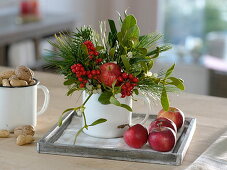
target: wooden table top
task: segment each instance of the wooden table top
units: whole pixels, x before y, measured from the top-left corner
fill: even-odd
[[[119,161],[100,159],[86,158],[65,156],[44,154],[37,153],[36,148],[36,143],[24,146],[17,146],[15,142],[16,140],[12,133],[11,138],[0,139],[0,169],[17,169],[48,170],[76,169],[80,170],[89,169],[117,170],[115,169],[135,170],[139,169],[148,170],[154,169],[155,170],[184,169],[190,165],[196,158],[206,150],[208,146],[214,142],[227,128],[227,99],[215,97],[203,96],[192,94],[182,93],[180,94],[172,94],[170,97],[172,106],[178,107],[184,112],[187,117],[193,117],[197,118],[197,128],[182,165],[180,166],[171,166],[154,164]],[[51,97],[49,106],[46,113],[38,117],[38,124],[36,128],[36,136],[35,134],[36,141],[40,138],[56,123],[58,118],[62,111],[69,107],[79,105],[81,101],[76,104],[78,93],[70,97],[65,96],[67,88],[63,86],[64,77],[55,74],[36,72],[35,77],[40,80],[42,84],[49,88]],[[135,112],[143,112],[143,103],[135,103]],[[40,105],[43,100],[43,94],[39,91],[38,100],[38,105]],[[157,105],[154,109],[156,113],[161,107]],[[6,69],[0,66],[0,72]]]

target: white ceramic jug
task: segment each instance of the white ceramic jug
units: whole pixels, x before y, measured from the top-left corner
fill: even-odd
[[[49,101],[49,93],[48,89],[44,86],[43,85],[39,85],[39,81],[36,80],[36,84],[32,85],[33,86],[15,87],[0,87],[0,129],[5,129],[11,131],[15,128],[22,125],[31,125],[35,127],[37,122],[37,115],[39,115],[43,113],[47,108]],[[38,113],[37,110],[37,89],[42,89],[45,95],[44,103],[40,111]]]
[[[129,111],[124,108],[111,104],[105,105],[101,104],[98,100],[100,94],[93,94],[86,104],[85,105],[85,111],[84,111],[86,118],[87,124],[90,124],[99,119],[102,118],[106,119],[107,121],[103,123],[93,126],[87,128],[89,129],[84,129],[83,132],[89,135],[94,137],[105,138],[111,138],[122,137],[124,132],[127,128],[127,127],[122,128],[118,128],[119,125],[122,125],[127,124],[132,125],[132,112]],[[144,119],[140,124],[144,124],[148,118],[151,111],[150,103],[149,99],[143,96],[138,96],[139,98],[144,100],[147,104],[148,106],[148,110]],[[124,98],[119,98],[117,99],[121,102],[120,103],[126,104],[132,107],[132,99],[131,97],[128,97]],[[88,95],[84,93],[83,94],[83,99],[85,100]],[[84,125],[84,122],[82,118],[82,125]]]

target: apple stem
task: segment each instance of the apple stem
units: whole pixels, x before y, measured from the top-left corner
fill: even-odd
[[[160,128],[162,124],[161,122],[156,125]]]

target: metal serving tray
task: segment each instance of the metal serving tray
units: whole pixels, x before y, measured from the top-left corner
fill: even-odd
[[[73,123],[74,132],[76,133],[80,127],[80,117],[78,117],[72,112],[68,112],[64,117],[62,126],[60,127],[56,124],[43,138],[38,141],[37,146],[37,151],[40,153],[54,154],[74,156],[83,157],[88,157],[106,159],[120,160],[129,161],[164,164],[173,165],[180,165],[182,162],[193,136],[194,132],[196,128],[196,118],[186,118],[184,126],[180,130],[177,135],[177,142],[173,150],[169,152],[158,152],[151,149],[147,144],[140,149],[136,149],[128,147],[124,142],[122,138],[107,139],[103,139],[91,137],[83,133],[78,136],[75,146],[72,142],[65,141],[65,143],[59,142],[65,140],[58,140],[64,138],[65,134]],[[134,122],[138,121],[144,117],[144,114],[133,114],[133,118]],[[148,123],[155,119],[156,115],[150,115]],[[71,137],[74,138],[74,135]],[[77,124],[75,127],[75,123]]]

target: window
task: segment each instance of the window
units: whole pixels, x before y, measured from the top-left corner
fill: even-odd
[[[226,33],[227,29],[227,0],[162,0],[159,5],[160,13],[162,15],[162,19],[159,21],[162,26],[161,30],[165,35],[165,42],[170,42],[175,45],[175,51],[177,55],[189,55],[195,59],[197,59],[204,53],[213,53],[210,51],[221,51],[216,49],[210,50],[209,46],[213,40],[216,42],[220,42],[220,38],[224,39],[221,46],[221,50],[227,52],[225,43],[227,43]],[[220,54],[211,54],[213,55],[221,57],[227,59],[227,54],[224,53]],[[186,51],[187,54],[182,54],[182,51]]]

